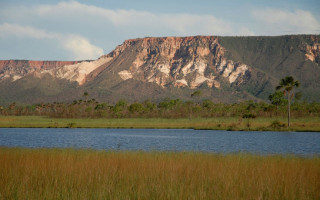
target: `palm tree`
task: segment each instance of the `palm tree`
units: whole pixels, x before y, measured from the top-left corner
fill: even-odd
[[[276,88],[276,90],[283,90],[284,95],[286,95],[288,99],[288,127],[290,127],[290,106],[291,102],[290,102],[294,95],[294,90],[292,90],[296,87],[299,87],[300,84],[297,80],[296,82],[292,76],[286,76],[285,78],[281,79],[280,83]]]

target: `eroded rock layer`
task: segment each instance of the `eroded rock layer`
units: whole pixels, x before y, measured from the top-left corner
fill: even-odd
[[[223,102],[237,102],[243,100],[267,100],[269,95],[273,93],[280,79],[286,76],[291,76],[300,81],[303,97],[309,101],[319,101],[320,89],[320,35],[292,35],[270,37],[266,36],[248,37],[223,37],[209,36],[175,37],[145,38],[127,40],[108,54],[102,56],[96,60],[90,61],[39,61],[17,60],[0,60],[0,104],[11,102],[35,103],[43,101],[71,101],[82,97],[84,91],[89,92],[91,97],[102,101],[115,102],[121,99],[136,101],[152,100],[159,101],[164,98],[178,98],[186,100],[192,100],[191,94],[196,90],[202,90],[202,99],[210,99]]]
[[[38,61],[16,60],[6,60],[0,61],[0,80],[10,78],[13,82],[23,77],[28,75],[32,75],[40,78],[44,75],[49,74],[55,78],[64,79],[71,81],[76,81],[79,85],[83,85],[86,81],[86,76],[96,69],[96,68],[112,59],[108,57],[102,57],[94,61]]]
[[[228,60],[224,57],[225,49],[219,43],[217,37],[209,36],[198,36],[194,37],[175,37],[153,38],[149,38],[130,40],[125,41],[122,45],[118,46],[115,51],[111,54],[117,56],[133,45],[136,50],[136,58],[129,68],[118,73],[123,80],[132,79],[140,80],[146,82],[153,82],[163,87],[170,85],[178,87],[188,87],[193,89],[205,84],[209,87],[214,87],[219,88],[220,84],[217,77],[223,76],[230,83],[241,83],[246,73],[250,73],[250,68],[244,64]]]
[[[225,50],[219,43],[217,37],[211,36],[198,36],[194,37],[176,37],[150,38],[127,40],[108,55],[103,56],[94,61],[71,61],[67,62],[55,61],[17,61],[13,60],[5,61],[0,61],[0,79],[10,78],[14,81],[19,79],[27,75],[33,75],[39,77],[45,74],[49,74],[56,78],[69,80],[78,82],[79,86],[86,83],[88,75],[99,67],[120,56],[125,52],[129,55],[134,56],[134,61],[128,65],[126,70],[123,70],[117,73],[123,80],[133,79],[145,82],[152,82],[164,87],[171,85],[178,87],[183,87],[196,88],[204,84],[210,88],[214,87],[219,88],[221,83],[216,79],[223,77],[230,83],[240,83],[244,81],[243,77],[250,72],[250,67],[241,63],[228,60],[224,57]]]

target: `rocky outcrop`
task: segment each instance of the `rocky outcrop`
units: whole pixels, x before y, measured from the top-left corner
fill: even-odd
[[[123,80],[134,79],[146,82],[152,82],[164,87],[171,85],[178,87],[188,87],[193,89],[205,84],[209,87],[220,88],[220,83],[217,81],[219,77],[224,77],[230,83],[240,83],[244,81],[243,77],[246,73],[250,73],[250,68],[243,64],[229,60],[224,57],[225,49],[218,43],[218,37],[210,36],[198,36],[194,37],[175,37],[153,38],[149,38],[130,40],[125,41],[122,45],[118,46],[110,55],[115,56],[120,54],[130,47],[134,46],[136,58],[129,68],[118,73]]]
[[[311,45],[306,45],[305,49],[305,53],[306,59],[311,60],[309,61],[315,62],[319,64],[320,64],[320,43],[314,43]]]
[[[127,40],[110,53],[94,61],[71,61],[67,62],[55,61],[20,61],[14,60],[4,61],[0,61],[0,80],[10,78],[14,81],[19,79],[27,75],[33,75],[41,78],[45,74],[49,74],[56,78],[69,80],[78,82],[79,86],[85,84],[87,80],[87,76],[96,69],[114,59],[122,56],[125,60],[127,56],[135,57],[134,61],[123,70],[118,73],[122,80],[134,79],[139,81],[156,83],[162,87],[166,87],[170,85],[177,87],[188,87],[192,89],[196,88],[204,84],[210,88],[214,87],[219,88],[220,86],[219,78],[222,77],[230,83],[235,83],[239,84],[243,82],[245,74],[250,72],[250,68],[243,64],[229,60],[224,57],[225,49],[219,44],[218,37],[210,36],[197,36],[195,37],[175,37],[153,38],[135,39]]]
[[[219,102],[227,102],[232,103],[244,100],[267,100],[269,95],[273,92],[280,79],[286,76],[294,76],[301,84],[300,89],[303,93],[303,97],[309,101],[319,101],[320,89],[320,54],[319,49],[320,35],[291,35],[270,37],[266,36],[248,37],[222,37],[208,36],[147,38],[126,40],[123,44],[119,45],[111,52],[93,61],[40,61],[10,60],[0,61],[0,104],[14,102],[29,103],[71,101],[82,97],[84,91],[89,92],[90,96],[100,101],[105,101],[114,103],[121,99],[133,101],[143,101],[148,100],[159,101],[165,98],[178,98],[184,100],[191,100],[194,89],[201,89],[203,95],[197,100],[210,99]]]
[[[19,68],[26,67],[40,70],[41,69],[51,69],[59,67],[66,65],[70,65],[75,64],[80,62],[82,61],[41,61],[23,60],[0,60],[0,70],[4,69],[6,67],[15,68]]]
[[[14,81],[19,79],[27,75],[33,74],[36,73],[41,73],[45,71],[52,70],[59,68],[66,65],[72,65],[80,62],[78,61],[39,61],[19,60],[0,60],[0,80],[10,78]]]
[[[102,65],[108,62],[113,59],[110,57],[102,57],[94,61],[87,61],[71,65],[65,65],[61,67],[50,70],[40,72],[42,73],[40,74],[44,74],[48,73],[57,78],[64,79],[66,79],[70,81],[74,81],[78,82],[79,85],[83,85],[86,81],[86,77],[93,71]]]
[[[305,44],[303,48],[303,53],[304,51],[305,55],[306,60],[309,60],[315,63],[320,64],[320,40],[319,36],[315,35],[310,35],[309,38],[312,41],[310,42]]]
[[[94,61],[38,61],[16,60],[4,60],[0,61],[0,80],[10,78],[15,81],[25,76],[29,75],[33,75],[40,78],[45,74],[49,74],[56,78],[62,79],[66,79],[70,81],[76,81],[79,85],[83,85],[86,81],[86,76],[94,70],[103,64],[111,60],[112,58],[104,56]]]

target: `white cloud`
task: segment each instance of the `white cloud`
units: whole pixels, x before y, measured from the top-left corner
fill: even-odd
[[[5,24],[0,25],[0,37],[16,36],[17,37],[23,38],[27,38],[46,39],[54,39],[59,38],[59,35],[58,34],[50,33],[46,32],[46,31],[29,26],[22,26],[15,24],[3,23]]]
[[[162,24],[165,28],[165,26],[176,31],[181,34],[192,35],[227,35],[232,34],[233,30],[230,24],[224,20],[218,19],[211,15],[201,15],[181,14],[164,14],[154,18],[160,20],[154,24]]]
[[[67,49],[74,54],[76,60],[89,59],[95,59],[99,56],[103,55],[103,53],[104,53],[102,49],[93,45],[86,39],[82,37],[78,36],[73,36],[71,37],[65,41],[64,46]]]
[[[320,32],[320,24],[316,18],[310,12],[302,10],[296,10],[292,12],[283,10],[277,9],[268,8],[263,10],[256,10],[252,12],[252,16],[259,21],[264,23],[268,28],[277,33],[286,32],[290,34],[316,34]]]
[[[68,59],[95,59],[103,53],[102,49],[92,44],[95,43],[109,51],[126,39],[141,37],[174,36],[209,35],[255,35],[248,27],[239,27],[240,25],[231,23],[211,14],[168,13],[153,13],[148,11],[126,10],[116,10],[89,5],[73,1],[66,1],[55,4],[46,4],[30,6],[23,5],[7,7],[0,7],[0,39],[5,36],[9,37],[30,38],[42,40],[53,40],[57,43],[52,42],[47,45],[56,45],[52,49],[62,48],[68,51],[65,55]],[[16,53],[13,50],[12,54]]]
[[[59,45],[72,54],[74,56],[71,58],[78,60],[95,59],[104,54],[103,50],[99,47],[93,45],[85,38],[81,36],[75,35],[65,35],[58,33],[48,32],[44,30],[35,28],[30,26],[23,26],[15,24],[3,23],[5,24],[0,25],[0,37],[11,37],[13,36],[23,38],[45,39],[49,39],[57,41]]]
[[[20,9],[20,13],[12,12],[26,17],[31,16],[30,18],[45,19],[49,18],[62,19],[72,19],[80,21],[90,17],[97,20],[101,19],[110,23],[116,28],[128,28],[133,27],[141,30],[141,32],[146,30],[155,29],[155,33],[159,29],[163,29],[169,32],[173,32],[179,35],[209,34],[212,35],[232,35],[233,32],[231,24],[226,21],[217,18],[212,15],[199,15],[180,13],[176,14],[154,13],[145,11],[127,10],[113,10],[80,3],[76,1],[69,1],[67,2],[63,2],[53,5],[41,5],[32,7],[28,9]],[[17,16],[12,16],[15,18],[20,18]]]

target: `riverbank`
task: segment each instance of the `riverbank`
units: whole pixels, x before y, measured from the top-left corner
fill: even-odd
[[[37,116],[0,116],[0,128],[146,128],[169,129],[196,129],[219,130],[230,130],[273,131],[309,131],[320,132],[320,117],[313,117],[295,118],[291,120],[291,126],[289,130],[286,126],[286,118],[265,118],[245,119],[237,117],[198,118],[180,118],[176,119],[154,118],[121,118],[117,119],[101,118],[52,118]]]
[[[129,199],[319,199],[320,177],[320,157],[306,158],[291,156],[261,156],[246,154],[230,154],[226,155],[182,152],[131,152],[60,149],[34,149],[0,148],[0,199]]]

